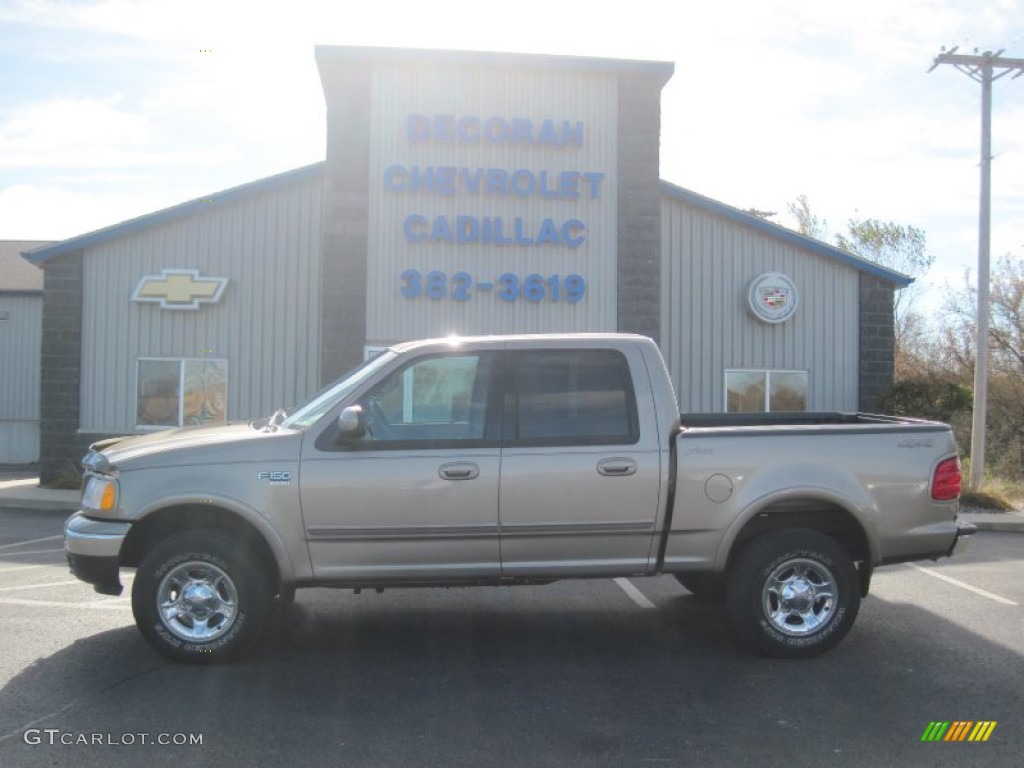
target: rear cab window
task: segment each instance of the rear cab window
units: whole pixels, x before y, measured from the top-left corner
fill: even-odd
[[[505,444],[510,446],[607,445],[631,445],[637,443],[640,437],[635,394],[628,362],[621,352],[609,349],[547,349],[511,352],[510,386],[506,396],[505,429]]]

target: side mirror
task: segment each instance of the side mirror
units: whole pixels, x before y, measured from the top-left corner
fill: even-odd
[[[354,441],[364,436],[366,432],[365,418],[363,412],[362,407],[358,405],[345,407],[338,417],[338,439],[346,441]]]

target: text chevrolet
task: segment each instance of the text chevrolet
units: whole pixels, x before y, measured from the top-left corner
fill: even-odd
[[[680,415],[668,372],[656,344],[641,336],[606,334],[445,339],[399,344],[344,377],[305,405],[261,421],[182,429],[98,442],[86,458],[82,508],[65,523],[66,553],[73,573],[103,594],[121,594],[119,568],[136,568],[131,602],[138,627],[151,645],[174,659],[206,661],[230,657],[256,641],[275,607],[303,587],[364,588],[539,584],[570,578],[639,577],[672,574],[695,595],[724,600],[739,639],[765,654],[805,658],[832,648],[850,630],[877,565],[949,556],[975,529],[957,521],[961,470],[950,428],[938,423],[863,414]]]

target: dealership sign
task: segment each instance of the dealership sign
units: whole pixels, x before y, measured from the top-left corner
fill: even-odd
[[[228,282],[228,278],[201,276],[198,270],[182,269],[163,269],[159,275],[148,275],[141,278],[132,295],[132,301],[158,303],[161,309],[182,310],[198,310],[200,303],[218,303]]]
[[[452,200],[458,203],[476,199],[525,205],[532,201],[588,202],[601,200],[606,173],[588,169],[538,169],[484,165],[428,165],[393,163],[383,168],[382,188],[387,194],[408,196],[422,205],[425,199]],[[401,221],[401,239],[413,249],[431,245],[470,251],[486,246],[574,252],[589,240],[587,221],[575,216],[538,218],[497,212],[487,215],[463,211],[429,214],[415,208],[406,212]],[[517,160],[542,149],[579,150],[585,146],[586,130],[583,120],[488,117],[442,114],[428,115],[406,114],[404,135],[406,146],[446,149],[456,146],[481,147],[494,150],[514,150]],[[587,279],[574,271],[566,274],[548,269],[523,274],[496,259],[470,272],[463,269],[426,271],[409,266],[399,275],[399,292],[405,298],[467,302],[475,295],[492,295],[506,302],[580,302],[587,294]]]
[[[797,309],[798,299],[797,289],[791,279],[782,273],[765,273],[756,278],[750,285],[748,293],[748,305],[751,312],[756,318],[766,323],[781,323],[789,319]]]

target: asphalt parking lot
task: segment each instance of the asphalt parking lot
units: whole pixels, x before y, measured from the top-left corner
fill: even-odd
[[[1021,693],[1024,689],[1024,534],[978,533],[971,549],[957,560],[881,569],[851,634],[832,652],[807,662],[754,658],[735,645],[720,609],[694,599],[671,578],[561,582],[544,587],[388,591],[382,594],[315,590],[300,592],[296,607],[283,614],[260,653],[229,666],[199,667],[173,664],[149,649],[133,626],[128,599],[99,596],[70,576],[62,560],[60,514],[0,509],[0,677],[0,766],[328,765],[333,766],[733,766],[1020,765],[1024,747]],[[996,721],[987,742],[921,742],[923,732],[933,721]]]

